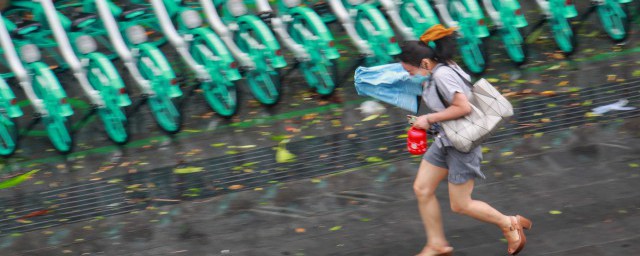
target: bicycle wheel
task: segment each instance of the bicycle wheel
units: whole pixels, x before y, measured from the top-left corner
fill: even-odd
[[[280,77],[278,72],[274,70],[265,71],[251,70],[246,76],[247,82],[255,98],[260,102],[265,105],[270,106],[274,105],[278,103],[280,99]]]
[[[303,64],[302,70],[308,83],[315,89],[317,93],[324,97],[332,95],[335,89],[336,84],[331,73],[328,68],[332,68],[333,63],[326,63],[320,62],[316,63],[308,62]]]
[[[509,28],[505,27],[499,30],[506,50],[510,58],[515,64],[519,65],[525,62],[526,58],[526,49],[520,32],[517,28],[513,27]]]
[[[238,97],[237,88],[234,83],[227,78],[213,61],[206,56],[212,56],[213,52],[208,49],[206,44],[200,42],[196,39],[190,49],[192,55],[197,62],[205,67],[212,79],[211,81],[203,82],[201,86],[205,98],[212,109],[221,116],[226,117],[232,116],[237,112],[238,106]]]
[[[114,81],[122,83],[122,79],[115,71],[115,69],[110,62],[105,63],[92,59],[90,59],[88,68],[87,77],[92,87],[100,92],[105,104],[98,112],[106,131],[108,138],[114,142],[119,144],[123,144],[127,142],[129,137],[127,126],[127,119],[122,109],[119,105],[115,94],[120,92],[115,92],[113,88],[111,82]]]
[[[606,3],[597,7],[601,22],[604,29],[612,40],[616,42],[624,41],[627,37],[630,27],[630,22],[628,18],[628,12],[626,6],[622,6],[616,1],[612,1],[612,3]]]
[[[57,115],[51,115],[43,118],[44,123],[50,139],[55,148],[60,152],[64,154],[71,152],[73,141],[72,137],[70,134],[70,126],[68,122],[67,118]]]
[[[55,149],[61,153],[65,154],[70,152],[72,148],[73,142],[67,118],[63,114],[63,108],[62,104],[66,104],[64,96],[53,96],[59,92],[56,87],[60,87],[58,80],[50,69],[46,65],[42,64],[43,65],[33,65],[38,67],[35,71],[33,82],[33,87],[37,97],[43,100],[45,107],[49,112],[47,116],[43,117],[43,122],[48,134],[48,136]]]
[[[17,145],[18,130],[15,123],[13,121],[6,113],[0,111],[0,156],[10,156],[15,152]]]
[[[148,98],[148,102],[151,108],[151,112],[160,128],[166,132],[172,134],[179,132],[181,128],[181,116],[167,92],[169,86],[172,86],[172,82],[160,75],[156,75],[154,71],[160,69],[154,65],[153,60],[149,59],[149,61],[142,61],[144,58],[151,58],[143,54],[140,57],[138,64],[141,74],[145,79],[151,82],[156,94]]]
[[[576,39],[571,26],[567,18],[561,17],[553,17],[551,21],[552,23],[552,31],[556,42],[559,48],[566,54],[570,54],[574,52],[576,44]]]
[[[268,64],[268,60],[264,58],[264,54],[257,52],[253,55],[251,51],[260,51],[260,49],[251,49],[250,45],[240,36],[236,34],[236,38],[239,38],[238,43],[238,47],[244,52],[248,53],[256,63],[257,69],[249,71],[245,77],[252,93],[259,102],[267,106],[272,106],[278,103],[281,97],[280,88],[280,76],[278,71],[274,69]],[[257,56],[263,56],[261,58]]]

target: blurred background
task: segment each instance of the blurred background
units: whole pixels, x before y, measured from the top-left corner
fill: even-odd
[[[0,1],[3,19],[0,97],[2,113],[0,206],[0,255],[411,255],[420,251],[425,240],[411,186],[420,160],[406,151],[406,111],[359,94],[354,90],[354,68],[392,63],[402,41],[414,39],[433,23],[459,26],[460,65],[476,78],[484,77],[509,98],[517,112],[483,147],[483,169],[489,179],[479,181],[474,195],[508,214],[528,214],[536,224],[523,255],[638,255],[638,238],[639,121],[640,58],[637,30],[640,4],[635,1],[313,1],[52,1]],[[494,227],[450,213],[445,185],[439,191],[447,233],[458,255],[505,255],[506,242]]]

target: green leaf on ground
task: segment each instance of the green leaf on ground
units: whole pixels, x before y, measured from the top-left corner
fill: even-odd
[[[640,165],[637,163],[629,163],[629,167],[634,168],[636,168],[640,167]]]
[[[368,157],[367,156],[366,161],[371,163],[382,162],[383,160],[382,158],[378,157]]]
[[[20,175],[15,177],[10,178],[1,182],[0,183],[0,189],[5,189],[9,188],[14,187],[24,182],[29,179],[33,175],[39,171],[41,170],[37,169],[36,169]]]
[[[191,166],[189,167],[179,168],[175,168],[173,172],[176,174],[187,174],[200,172],[204,171],[202,167],[195,167]]]
[[[557,215],[562,214],[562,212],[558,210],[552,210],[548,212],[553,215]]]
[[[329,229],[331,231],[337,231],[343,228],[341,227],[343,226],[335,226]]]

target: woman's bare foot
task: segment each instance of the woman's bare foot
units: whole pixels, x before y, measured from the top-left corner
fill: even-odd
[[[448,246],[440,246],[426,245],[420,253],[415,256],[448,256],[452,255],[453,249],[452,247]]]

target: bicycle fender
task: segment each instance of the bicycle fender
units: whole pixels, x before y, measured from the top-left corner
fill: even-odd
[[[16,97],[12,90],[4,80],[5,79],[0,79],[0,106],[3,106],[8,116],[12,118],[18,117],[23,115],[23,113],[19,106],[11,103],[16,99]]]
[[[45,63],[39,62],[36,62],[28,64],[35,74],[43,77],[46,81],[44,85],[47,93],[51,93],[58,101],[60,104],[60,115],[67,117],[73,115],[73,110],[68,102],[64,103],[61,102],[62,99],[67,98],[67,94],[66,93],[60,84],[58,79]]]
[[[116,95],[118,104],[120,107],[129,106],[131,103],[131,101],[128,94],[126,93],[121,94],[120,91],[122,88],[126,89],[125,85],[120,74],[119,74],[111,61],[107,56],[102,53],[98,52],[94,52],[85,56],[89,59],[96,62],[101,70],[107,77],[109,81],[109,87],[114,91],[114,95]]]
[[[174,72],[163,53],[154,45],[149,43],[144,43],[138,46],[143,55],[147,55],[161,71],[163,79],[171,81],[176,78],[175,72]],[[182,95],[182,92],[179,86],[173,85],[169,85],[167,89],[169,97],[178,97]]]

